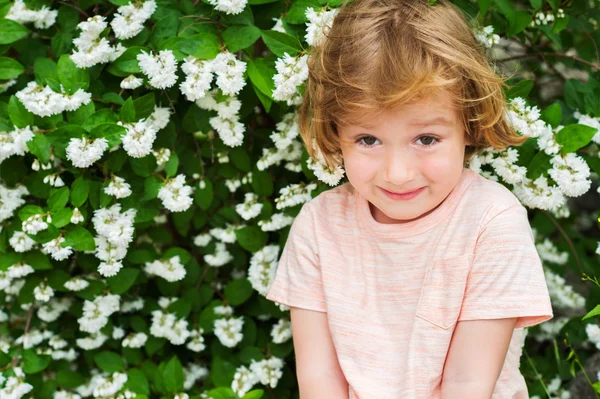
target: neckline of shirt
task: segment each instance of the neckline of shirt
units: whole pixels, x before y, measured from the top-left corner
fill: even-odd
[[[455,208],[458,204],[463,194],[472,181],[475,176],[475,172],[467,168],[463,168],[460,180],[454,188],[441,204],[433,211],[427,215],[419,219],[410,222],[395,224],[386,224],[378,222],[372,216],[369,206],[369,202],[354,189],[355,203],[355,209],[358,216],[359,223],[370,233],[379,236],[396,238],[414,236],[422,233],[430,229],[438,224],[448,216]]]

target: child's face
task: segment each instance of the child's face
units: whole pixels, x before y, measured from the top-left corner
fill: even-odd
[[[459,112],[452,108],[449,93],[444,92],[440,96],[428,98],[387,111],[375,119],[363,118],[370,127],[354,125],[338,128],[345,171],[352,186],[371,203],[371,209],[374,219],[381,223],[399,223],[416,219],[432,211],[445,199],[459,181],[463,168],[466,139]],[[415,194],[391,198],[381,189],[396,193],[404,193],[421,190]]]

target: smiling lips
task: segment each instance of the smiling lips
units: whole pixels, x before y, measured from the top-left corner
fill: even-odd
[[[422,187],[420,188],[415,190],[402,193],[396,193],[388,191],[380,187],[377,187],[389,198],[395,200],[409,200],[414,198],[420,194],[424,189],[426,187]]]

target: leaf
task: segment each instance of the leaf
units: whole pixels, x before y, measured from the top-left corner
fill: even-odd
[[[48,206],[51,212],[55,212],[62,208],[67,204],[69,197],[69,187],[60,187],[62,188],[52,190],[50,196],[48,200]]]
[[[126,127],[113,123],[104,123],[95,126],[90,132],[90,136],[94,138],[104,138],[107,140],[109,149],[121,143],[123,137],[126,133]]]
[[[559,126],[562,120],[562,111],[560,106],[557,102],[549,106],[541,112],[542,119],[552,126],[553,129]]]
[[[69,224],[73,213],[73,210],[70,208],[62,208],[52,212],[52,223],[55,227],[60,228],[65,226]]]
[[[163,185],[163,181],[155,176],[150,176],[145,179],[144,184],[144,195],[141,199],[141,201],[148,201],[156,198],[160,189]]]
[[[110,289],[113,294],[121,295],[131,288],[135,282],[140,272],[140,269],[128,268],[123,268],[118,271],[116,275],[106,279],[108,285]]]
[[[529,79],[525,79],[520,81],[514,85],[510,88],[507,94],[507,99],[512,99],[518,97],[525,99],[528,95],[533,87],[534,81]]]
[[[273,179],[270,174],[266,171],[261,171],[254,167],[252,174],[252,186],[255,193],[260,196],[271,196],[273,192]]]
[[[230,386],[234,376],[236,369],[235,365],[225,360],[218,356],[214,356],[211,365],[210,369],[211,371],[210,376],[215,386],[222,386],[226,387]]]
[[[129,157],[129,162],[135,174],[139,176],[146,177],[150,176],[157,166],[156,162],[156,158],[151,153],[145,157],[137,158]]]
[[[30,152],[38,158],[43,164],[47,164],[50,159],[51,143],[45,135],[41,134],[36,134],[33,139],[27,142],[26,144]]]
[[[96,364],[100,369],[109,373],[120,372],[125,370],[125,364],[121,357],[117,354],[113,352],[107,351],[103,351],[98,353],[94,356],[94,360]]]
[[[542,151],[540,151],[535,155],[527,169],[527,177],[530,179],[535,180],[550,168],[550,162],[551,156]]]
[[[117,76],[125,77],[131,74],[140,73],[141,71],[137,59],[137,55],[142,53],[142,51],[149,52],[146,48],[138,46],[131,46],[113,62],[109,71]]]
[[[206,180],[202,180],[203,184],[205,185],[204,188],[198,188],[195,192],[194,202],[203,210],[207,210],[210,206],[212,202],[213,198],[213,185],[212,181],[204,179]]]
[[[254,44],[261,35],[261,30],[255,26],[234,26],[230,27],[223,32],[222,37],[230,52],[236,52],[246,48]]]
[[[125,102],[121,108],[120,111],[120,120],[123,122],[132,123],[130,122],[135,122],[137,121],[135,113],[135,107],[133,101],[133,97],[130,96]]]
[[[176,175],[179,164],[179,158],[177,154],[178,153],[172,152],[169,158],[164,167],[166,174],[168,178],[172,177]]]
[[[265,392],[261,389],[258,389],[250,391],[247,394],[242,397],[242,399],[259,399],[263,397],[264,393]]]
[[[0,44],[9,44],[14,42],[26,36],[30,31],[24,26],[10,19],[0,18]]]
[[[73,41],[73,37],[71,33],[67,32],[58,32],[52,37],[51,42],[51,47],[53,52],[55,56],[59,57],[63,55],[69,51],[71,47]]]
[[[154,110],[156,102],[155,97],[154,91],[143,96],[133,100],[135,109],[135,114],[138,119],[146,118],[151,115]]]
[[[174,13],[170,13],[161,19],[155,24],[150,37],[150,43],[157,47],[159,43],[160,43],[169,38],[177,36],[178,24],[179,20],[178,16]]]
[[[220,46],[218,37],[210,33],[202,33],[204,34],[193,35],[186,39],[186,48],[181,50],[185,53],[200,59],[208,59],[206,60],[214,59],[220,52]]]
[[[182,366],[177,356],[173,356],[166,365],[163,370],[162,377],[164,381],[165,387],[168,392],[178,392],[183,390],[184,386],[184,381],[185,379]]]
[[[0,80],[7,80],[15,78],[23,73],[25,69],[19,62],[12,58],[6,57],[0,57]]]
[[[576,124],[573,124],[566,126],[557,133],[555,137],[557,143],[562,146],[561,150],[563,154],[574,152],[588,144],[597,132],[597,129],[586,125]]]
[[[600,315],[600,305],[597,305],[594,309],[587,313],[587,314],[581,319],[584,320]]]
[[[232,280],[225,286],[224,293],[226,298],[230,305],[235,306],[241,305],[245,302],[252,296],[253,292],[253,288],[249,281],[245,277],[240,279]]]
[[[89,87],[90,80],[88,71],[85,69],[81,69],[77,67],[68,54],[63,54],[59,59],[57,67],[57,74],[60,82],[68,94],[74,94],[77,90],[81,88],[85,90]]]
[[[52,270],[53,268],[52,264],[48,258],[48,256],[44,254],[39,251],[28,251],[25,255],[24,259],[26,263],[32,266],[36,270]]]
[[[113,112],[110,109],[106,108],[99,110],[87,117],[82,126],[87,132],[91,132],[95,127],[101,124],[108,123],[115,123],[119,120],[117,114]]]
[[[75,207],[79,207],[84,204],[88,197],[90,187],[89,185],[89,181],[82,176],[76,178],[71,186],[71,204]]]
[[[44,210],[40,207],[35,205],[26,205],[26,206],[20,209],[18,214],[21,221],[25,221],[26,220],[30,217],[37,214],[45,214]]]
[[[30,113],[16,96],[12,95],[10,98],[8,106],[8,111],[11,122],[18,128],[24,128],[28,126],[33,126],[34,122],[34,114]]]
[[[311,7],[318,11],[321,7],[318,0],[295,0],[290,8],[285,17],[288,23],[293,24],[302,24],[308,21],[308,19],[305,14],[307,8]]]
[[[46,369],[49,364],[51,360],[51,355],[40,355],[36,354],[34,349],[26,349],[23,354],[23,371],[27,374],[34,374]]]
[[[250,157],[243,147],[236,147],[230,152],[229,156],[233,165],[243,172],[250,172],[252,167],[251,165],[251,161]]]
[[[250,252],[256,252],[262,248],[266,244],[268,237],[266,233],[256,226],[247,226],[240,229],[235,230],[235,234],[238,242],[242,247]]]
[[[35,79],[39,84],[44,85],[46,84],[46,79],[53,79],[58,80],[57,69],[57,64],[53,61],[48,58],[39,57],[34,60],[34,69]]]
[[[295,38],[287,34],[280,32],[272,30],[264,30],[260,33],[265,44],[273,53],[279,57],[283,57],[285,52],[291,56],[295,56],[301,49],[301,45],[299,41]]]
[[[273,99],[272,94],[274,87],[273,76],[275,75],[275,71],[273,67],[268,65],[266,61],[262,58],[257,58],[247,63],[247,67],[248,75],[254,86],[264,94],[271,99]]]
[[[125,385],[125,388],[130,390],[139,395],[150,395],[150,389],[147,376],[140,370],[133,368],[127,369],[127,381]]]
[[[64,235],[65,240],[62,244],[63,247],[70,246],[74,249],[81,251],[95,251],[95,242],[93,237],[91,233],[86,229],[80,226],[74,226],[67,231]]]

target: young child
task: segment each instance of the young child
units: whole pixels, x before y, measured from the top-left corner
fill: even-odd
[[[525,139],[510,129],[504,117],[503,81],[493,72],[462,13],[447,1],[438,0],[432,7],[427,0],[358,0],[340,9],[322,46],[314,49],[309,62],[309,81],[300,113],[300,131],[312,157],[322,157],[331,168],[342,162],[349,182],[322,193],[304,205],[293,223],[267,298],[290,307],[297,373],[301,399],[471,399],[525,399],[529,397],[519,366],[524,328],[546,321],[553,315],[540,259],[537,254],[525,208],[505,186],[482,177],[463,166],[475,152],[487,147],[504,148],[522,143]]]

